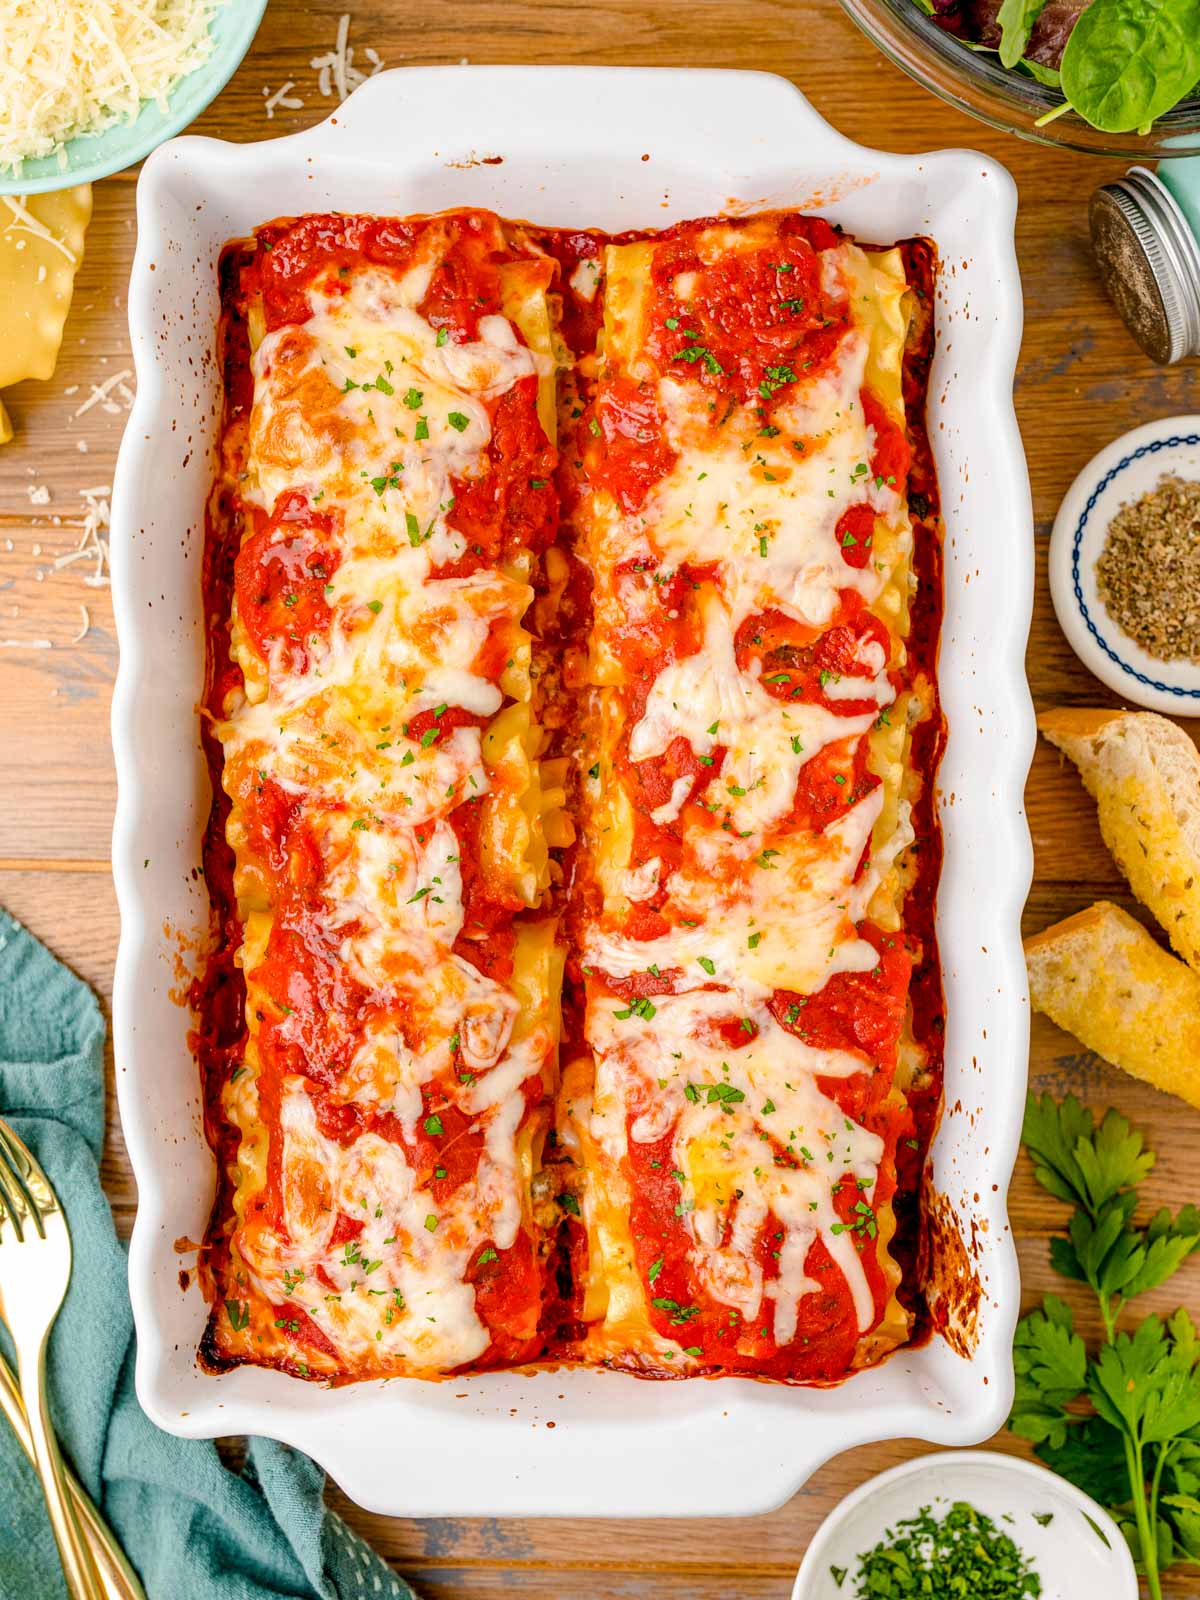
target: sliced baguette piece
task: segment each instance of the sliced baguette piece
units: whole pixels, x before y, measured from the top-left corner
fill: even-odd
[[[1138,1078],[1200,1107],[1200,976],[1163,949],[1137,921],[1116,905],[1102,901],[1028,938],[1024,944],[1033,1005],[1103,1058]]]
[[[1041,732],[1077,765],[1086,788],[1097,802],[1102,836],[1137,897],[1161,923],[1173,947],[1194,968],[1200,972],[1200,755],[1186,733],[1167,718],[1148,712],[1065,709],[1044,712],[1037,720]]]

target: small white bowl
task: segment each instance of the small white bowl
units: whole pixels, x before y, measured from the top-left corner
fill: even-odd
[[[1200,415],[1183,415],[1152,422],[1124,434],[1101,451],[1081,470],[1062,502],[1053,527],[1049,553],[1049,581],[1054,608],[1065,636],[1085,666],[1121,698],[1157,711],[1183,716],[1200,714],[1200,664],[1161,661],[1146,652],[1120,629],[1099,596],[1094,566],[1103,549],[1107,527],[1121,506],[1136,500],[1153,488],[1164,474],[1200,481]]]
[[[830,1513],[811,1542],[795,1581],[791,1600],[853,1600],[859,1555],[871,1550],[900,1519],[916,1515],[924,1506],[943,1516],[954,1501],[964,1500],[992,1519],[1016,1544],[1042,1579],[1041,1600],[1138,1600],[1138,1581],[1129,1549],[1111,1516],[1081,1491],[1049,1470],[1019,1457],[987,1451],[941,1452],[910,1461],[865,1482]],[[847,1569],[841,1586],[830,1569]],[[1036,1518],[1052,1517],[1044,1526]]]

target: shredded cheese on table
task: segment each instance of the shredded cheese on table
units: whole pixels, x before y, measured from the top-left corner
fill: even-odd
[[[331,51],[311,58],[309,65],[318,75],[318,88],[321,95],[327,98],[335,93],[340,104],[351,92],[382,68],[382,59],[374,49],[368,48],[363,52],[371,69],[365,72],[354,64],[354,51],[348,44],[350,13],[340,15],[335,45]]]
[[[0,60],[0,170],[19,174],[23,161],[57,154],[61,166],[66,166],[65,142],[81,134],[92,134],[135,119],[146,100],[163,106],[177,82],[204,62],[212,50],[209,24],[220,0],[3,0]]]
[[[264,109],[269,120],[273,120],[276,109],[292,110],[303,109],[304,101],[298,96],[291,93],[295,86],[294,80],[289,79],[282,84],[280,88],[272,92],[268,86],[264,85],[262,91],[264,98]]]
[[[110,584],[109,567],[110,485],[79,490],[80,495],[84,502],[84,524],[78,545],[75,549],[55,558],[53,566],[57,570],[83,560],[95,562],[95,569],[83,580],[88,587],[106,587]]]

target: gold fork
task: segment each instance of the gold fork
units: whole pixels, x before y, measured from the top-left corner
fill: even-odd
[[[106,1600],[97,1571],[67,1496],[65,1470],[49,1419],[45,1379],[45,1360],[48,1335],[62,1303],[71,1273],[71,1243],[66,1217],[45,1174],[13,1130],[0,1119],[0,1301],[16,1349],[21,1387],[32,1448],[69,1591],[75,1600]]]
[[[64,1464],[67,1491],[83,1535],[89,1545],[107,1600],[146,1600],[142,1587],[114,1536],[69,1467]],[[28,1459],[36,1466],[32,1439],[18,1381],[8,1362],[0,1354],[0,1406]]]

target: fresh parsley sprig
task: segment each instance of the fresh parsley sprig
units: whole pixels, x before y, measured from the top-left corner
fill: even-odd
[[[1046,1095],[1028,1100],[1023,1136],[1041,1186],[1074,1208],[1064,1234],[1051,1240],[1051,1264],[1062,1276],[1088,1284],[1096,1295],[1106,1335],[1094,1354],[1074,1328],[1070,1307],[1054,1294],[1019,1322],[1015,1342],[1016,1395],[1008,1426],[1033,1443],[1040,1458],[1111,1510],[1146,1575],[1151,1600],[1161,1600],[1161,1570],[1175,1564],[1200,1565],[1200,1338],[1186,1310],[1166,1320],[1150,1314],[1131,1332],[1117,1330],[1118,1317],[1131,1300],[1168,1280],[1200,1244],[1200,1211],[1190,1203],[1173,1215],[1163,1207],[1144,1224],[1137,1223],[1138,1187],[1156,1163],[1141,1134],[1113,1109],[1100,1122],[1072,1096],[1060,1103]]]

